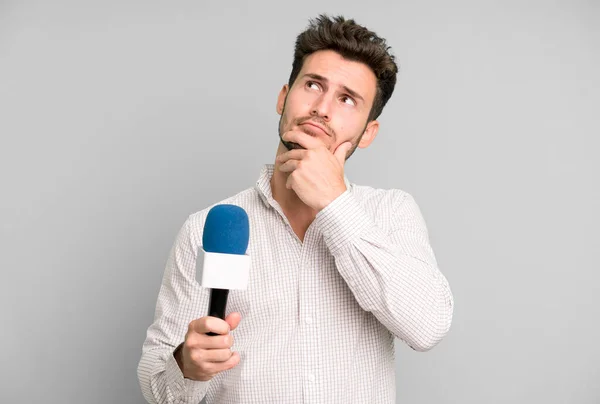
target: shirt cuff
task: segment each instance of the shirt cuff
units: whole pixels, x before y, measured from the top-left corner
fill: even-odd
[[[359,204],[349,190],[347,190],[328,205],[317,214],[315,221],[321,230],[325,242],[333,255],[336,252],[354,238],[361,234],[364,229],[371,225],[371,222],[363,208]]]
[[[170,353],[169,354],[165,366],[168,388],[175,397],[184,397],[199,401],[205,396],[209,385],[209,381],[198,381],[185,378],[174,356]]]

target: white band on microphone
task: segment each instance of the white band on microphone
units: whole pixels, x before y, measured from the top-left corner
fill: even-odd
[[[243,290],[247,289],[250,266],[250,256],[246,254],[242,255],[207,252],[200,246],[198,253],[196,264],[196,278],[200,285],[204,287],[214,289]]]

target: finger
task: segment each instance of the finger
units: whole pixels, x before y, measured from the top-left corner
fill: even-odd
[[[289,160],[291,159],[300,160],[306,157],[308,150],[300,149],[295,149],[290,151],[289,151],[282,154],[277,157],[276,160],[280,163],[284,163]]]
[[[196,320],[192,321],[189,326],[189,330],[197,333],[204,334],[210,332],[223,335],[229,333],[229,324],[223,320],[216,317],[207,316]]]
[[[239,324],[241,320],[241,314],[237,312],[233,312],[226,316],[225,320],[229,325],[231,331],[235,330]]]
[[[240,361],[240,356],[238,352],[234,352],[231,356],[227,361],[223,362],[218,365],[216,365],[220,367],[220,371],[224,371],[232,368],[236,366]]]
[[[289,160],[279,166],[279,170],[283,172],[291,172],[295,170],[299,167],[300,161],[301,160]]]
[[[233,344],[233,336],[230,334],[224,335],[209,336],[204,333],[192,333],[185,342],[188,349],[225,349],[230,348]]]
[[[230,349],[210,349],[205,351],[203,357],[206,362],[210,362],[217,363],[225,362],[230,359],[233,353]]]
[[[282,136],[285,141],[297,143],[298,144],[306,149],[314,149],[322,146],[325,144],[321,140],[317,138],[307,134],[301,131],[288,131]]]
[[[230,355],[230,356],[226,361],[220,362],[212,362],[204,360],[198,360],[198,365],[202,372],[210,374],[212,376],[213,376],[221,372],[232,368],[237,365],[240,361],[240,357],[239,353],[235,352]]]
[[[346,158],[348,152],[352,146],[352,143],[348,142],[345,142],[340,145],[337,148],[334,154],[338,161],[341,165],[344,165]]]

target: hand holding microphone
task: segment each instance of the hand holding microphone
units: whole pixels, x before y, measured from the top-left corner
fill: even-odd
[[[239,363],[240,355],[232,352],[233,337],[230,333],[240,324],[241,317],[240,313],[232,313],[225,317],[225,310],[230,289],[247,289],[250,258],[246,253],[249,239],[249,223],[247,213],[240,206],[223,204],[214,206],[208,213],[204,226],[202,244],[197,257],[197,279],[203,288],[211,288],[208,315],[190,322],[184,343],[175,350],[174,355],[185,378],[203,381],[209,380],[218,373],[230,369]]]
[[[240,313],[232,313],[223,319],[208,316],[195,320],[190,323],[179,355],[175,355],[179,366],[185,378],[202,381],[208,381],[218,373],[232,368],[240,362],[240,355],[231,351],[234,340],[230,332],[238,326],[241,318]],[[210,331],[213,335],[207,335]]]

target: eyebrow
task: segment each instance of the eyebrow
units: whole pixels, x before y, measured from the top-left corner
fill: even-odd
[[[342,85],[343,90],[353,97],[359,99],[364,102],[364,98],[361,96],[355,91],[344,85],[343,87]],[[305,77],[309,77],[323,82],[328,83],[328,79],[327,78],[317,74],[311,73],[307,73],[302,76]]]

